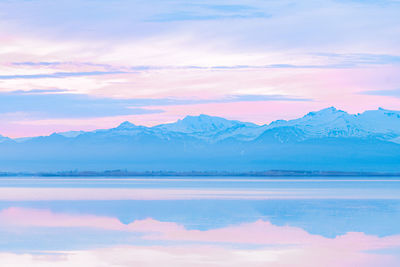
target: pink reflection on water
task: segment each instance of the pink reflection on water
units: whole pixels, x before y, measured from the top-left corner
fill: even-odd
[[[311,234],[298,227],[286,226],[276,226],[267,221],[258,220],[252,223],[246,223],[208,230],[188,230],[182,225],[172,222],[163,222],[152,219],[137,220],[127,225],[123,224],[116,218],[103,216],[60,213],[56,213],[49,210],[12,207],[0,211],[0,224],[4,230],[10,227],[23,227],[29,229],[33,227],[66,227],[93,228],[107,230],[143,233],[142,238],[155,241],[172,241],[181,242],[191,241],[191,245],[184,244],[172,246],[135,246],[115,247],[92,250],[57,252],[62,254],[37,256],[29,254],[19,255],[11,253],[0,253],[1,259],[0,266],[131,266],[290,266],[384,266],[399,266],[400,259],[394,255],[386,254],[373,254],[372,250],[400,248],[400,236],[377,237],[360,233],[348,233],[344,235],[331,238]],[[258,248],[234,248],[231,244],[258,245]]]

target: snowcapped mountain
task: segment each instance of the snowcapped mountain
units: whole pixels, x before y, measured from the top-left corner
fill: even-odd
[[[119,136],[126,136],[149,135],[162,139],[169,140],[175,137],[185,138],[185,137],[198,139],[213,143],[228,139],[234,139],[242,141],[250,141],[269,134],[273,133],[277,140],[284,143],[286,139],[302,141],[309,139],[338,137],[343,138],[372,138],[399,143],[400,141],[400,111],[393,111],[382,109],[366,111],[360,114],[350,114],[332,107],[317,111],[311,112],[300,118],[292,120],[279,120],[263,125],[257,125],[253,123],[230,120],[219,117],[205,115],[193,116],[188,116],[173,123],[163,124],[151,127],[139,126],[127,121],[114,128],[97,130],[89,132],[79,131],[62,132],[57,134],[67,138],[77,138],[81,136],[89,135],[93,138],[100,135],[103,138]],[[15,140],[21,142],[25,142],[33,138],[20,138]],[[0,136],[0,142],[10,139],[6,137]],[[297,136],[297,137],[288,138],[289,132]],[[293,128],[290,132],[287,127]]]
[[[266,132],[273,130],[277,139],[283,142],[288,136],[288,127],[292,127],[297,129],[290,131],[298,137],[294,138],[299,141],[307,139],[332,137],[351,138],[376,138],[389,141],[398,142],[400,137],[400,112],[381,109],[369,111],[359,114],[350,114],[332,107],[318,111],[310,112],[301,118],[287,121],[283,120],[278,120],[273,122],[268,125],[258,125],[251,123],[229,120],[222,118],[204,115],[196,116],[188,116],[174,123],[160,125],[152,128],[154,130],[162,130],[163,134],[170,132],[177,132],[208,140],[208,141],[215,142],[230,138],[247,141],[256,139]],[[280,134],[287,135],[281,139]],[[281,133],[276,129],[283,129]]]
[[[249,141],[257,139],[262,135],[267,135],[273,133],[277,140],[284,143],[287,138],[300,141],[309,139],[338,137],[343,138],[372,138],[399,143],[400,141],[400,111],[393,111],[382,109],[366,111],[360,114],[350,114],[332,107],[317,111],[311,112],[300,118],[292,120],[280,120],[274,121],[269,124],[259,125],[252,123],[233,120],[228,120],[220,117],[210,116],[202,114],[198,116],[188,116],[173,123],[163,124],[151,127],[141,126],[125,121],[115,128],[90,131],[92,132],[78,131],[62,132],[56,134],[69,138],[75,138],[89,134],[91,137],[100,136],[103,138],[121,136],[151,135],[158,138],[168,140],[178,136],[182,138],[186,137],[191,138],[195,138],[212,143],[218,142],[227,139],[234,139],[242,141]],[[288,138],[289,132],[290,132],[298,137]],[[15,140],[21,142],[33,139],[31,138]],[[5,137],[0,137],[0,141],[8,139]],[[288,132],[288,127],[294,128]],[[286,137],[279,136],[284,134]]]
[[[7,141],[11,141],[13,140],[7,137],[5,137],[1,135],[0,136],[0,143]]]
[[[391,111],[380,108],[375,111],[367,111],[361,114],[357,115],[358,121],[360,126],[366,131],[371,133],[384,135],[388,137],[389,140],[392,136],[394,141],[400,134],[400,111]]]
[[[311,112],[301,118],[287,121],[281,120],[273,122],[268,126],[269,129],[273,128],[282,127],[296,127],[302,130],[307,135],[310,137],[317,137],[344,136],[342,137],[351,136],[364,136],[363,130],[357,127],[355,117],[343,111],[338,110],[333,107],[325,109],[315,112]]]
[[[81,134],[85,133],[85,131],[70,131],[66,132],[62,132],[56,133],[65,137],[72,138],[79,136]]]
[[[198,116],[186,116],[185,118],[174,123],[164,124],[152,127],[156,129],[161,129],[167,131],[172,131],[184,133],[211,133],[215,133],[220,132],[233,127],[244,126],[249,127],[253,127],[257,126],[256,124],[237,121],[235,120],[228,120],[223,118],[206,115],[202,114]]]
[[[315,112],[311,112],[301,118],[287,121],[281,120],[273,122],[268,126],[268,129],[279,127],[288,126],[296,127],[304,132],[308,138],[342,137],[356,137],[360,138],[375,137],[383,140],[396,141],[396,138],[400,136],[400,112],[381,109],[368,111],[360,114],[349,114],[344,111],[338,110],[333,107],[332,107]]]
[[[246,122],[242,122],[234,120],[228,120],[223,118],[201,114],[198,116],[187,116],[183,119],[173,123],[159,125],[151,128],[154,130],[161,130],[163,133],[168,132],[174,132],[186,134],[198,138],[207,140],[213,142],[218,141],[233,136],[237,137],[238,139],[245,138],[256,138],[258,132],[259,126],[255,124]]]
[[[91,170],[125,169],[145,171],[150,170],[171,170],[175,171],[208,170],[246,171],[275,169],[300,170],[400,171],[400,112],[381,109],[364,112],[360,114],[351,114],[331,107],[319,111],[311,112],[300,118],[292,120],[280,120],[264,125],[259,125],[206,115],[188,116],[176,122],[149,127],[136,125],[126,121],[114,128],[84,132],[78,131],[55,133],[49,136],[22,138],[14,140],[0,136],[0,171],[34,171],[82,169]]]
[[[220,117],[210,116],[202,114],[198,116],[186,116],[185,118],[172,123],[158,125],[153,127],[139,126],[127,121],[114,128],[97,130],[89,132],[80,131],[62,132],[58,134],[68,138],[76,138],[74,137],[89,135],[93,137],[95,135],[105,137],[126,136],[151,135],[158,138],[168,140],[174,137],[182,137],[195,138],[213,143],[230,137],[234,137],[239,140],[250,140],[255,138],[263,132],[266,127],[257,125],[253,123],[243,122],[232,120],[228,120]]]

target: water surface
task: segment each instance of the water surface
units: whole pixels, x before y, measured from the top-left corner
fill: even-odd
[[[314,177],[278,178],[238,177],[170,177],[82,178],[2,177],[0,181],[0,255],[0,266],[27,266],[70,266],[78,264],[80,260],[87,259],[87,266],[130,266],[134,265],[159,266],[158,259],[169,266],[230,266],[246,264],[252,266],[314,266],[400,266],[400,179],[391,177]]]

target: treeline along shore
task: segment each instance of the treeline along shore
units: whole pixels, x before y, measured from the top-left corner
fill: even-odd
[[[286,170],[251,171],[247,172],[210,171],[189,171],[185,172],[167,171],[147,171],[143,172],[124,170],[87,171],[78,171],[43,172],[0,172],[0,177],[134,177],[138,176],[149,177],[203,177],[322,177],[396,177],[400,177],[400,172],[364,172],[318,171]]]

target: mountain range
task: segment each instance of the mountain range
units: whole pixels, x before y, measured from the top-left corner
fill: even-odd
[[[126,121],[114,128],[91,131],[76,131],[56,133],[46,136],[12,139],[0,135],[0,171],[45,171],[125,169],[137,171],[261,171],[274,169],[287,170],[356,171],[400,171],[400,112],[382,109],[367,111],[360,114],[351,114],[332,107],[318,111],[311,112],[300,118],[292,120],[278,120],[269,124],[261,125],[205,115],[189,116],[175,122],[151,127],[139,126]]]

